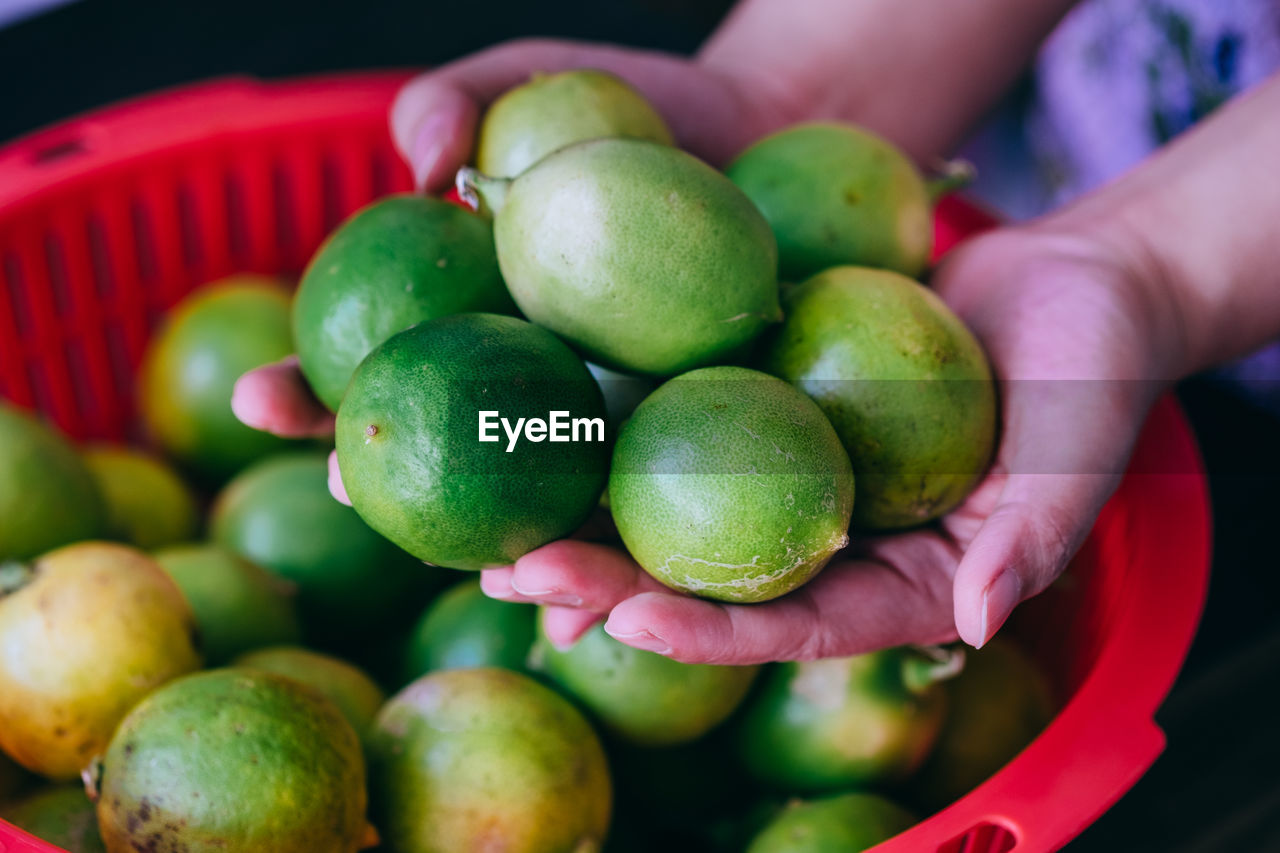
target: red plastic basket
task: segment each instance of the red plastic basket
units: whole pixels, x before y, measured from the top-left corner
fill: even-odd
[[[348,213],[381,194],[409,188],[410,176],[393,151],[387,132],[387,107],[404,73],[379,73],[266,84],[246,79],[223,80],[136,100],[35,133],[0,151],[0,395],[41,411],[77,438],[125,439],[135,436],[133,377],[150,331],[162,313],[196,285],[236,271],[291,272],[299,270],[330,228]],[[1058,849],[1100,815],[1142,775],[1164,746],[1153,716],[1182,664],[1205,598],[1209,557],[1209,514],[1205,480],[1192,434],[1174,400],[1159,402],[1140,439],[1129,473],[1062,582],[1018,611],[1012,628],[1052,676],[1064,708],[1042,735],[1007,766],[967,797],[878,848],[879,853],[1028,853]],[[939,250],[993,223],[991,217],[962,202],[949,199],[938,211]],[[0,822],[0,853],[48,853],[56,849]]]

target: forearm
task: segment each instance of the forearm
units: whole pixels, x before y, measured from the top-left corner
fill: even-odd
[[[885,134],[923,163],[949,153],[970,128],[1024,70],[1042,41],[1076,0],[971,0],[942,3],[926,0],[743,0],[701,51],[699,61],[714,70],[747,82],[747,90],[779,104],[785,121],[822,118],[852,120]]]
[[[1134,264],[1153,289],[1150,302],[1162,316],[1164,359],[1172,379],[1247,353],[1280,334],[1280,160],[1280,72],[1231,103],[1122,178],[1051,218],[1073,230],[1086,231],[1109,243],[1126,263]]]

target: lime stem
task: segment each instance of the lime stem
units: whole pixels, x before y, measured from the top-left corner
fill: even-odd
[[[932,202],[935,204],[946,195],[970,185],[975,179],[977,174],[976,169],[971,162],[961,159],[956,159],[943,162],[935,168],[936,176],[926,181],[926,189]]]
[[[935,684],[957,676],[963,669],[966,655],[961,647],[948,648],[939,646],[913,647],[915,653],[903,658],[902,678],[907,689],[916,694],[922,693]]]
[[[97,755],[91,759],[88,765],[83,768],[80,775],[86,795],[91,802],[97,802],[100,794],[104,763],[101,755]]]
[[[473,211],[480,212],[488,211],[492,215],[499,213],[504,205],[508,189],[512,183],[510,179],[490,177],[471,167],[464,167],[457,172],[455,183],[458,195]]]

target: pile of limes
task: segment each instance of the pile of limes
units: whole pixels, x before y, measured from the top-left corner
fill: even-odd
[[[917,277],[927,268],[932,239],[930,184],[888,142],[850,125],[794,126],[753,145],[722,173],[677,148],[656,110],[616,77],[586,70],[536,77],[495,102],[481,125],[475,167],[459,173],[460,194],[472,207],[407,195],[384,198],[347,219],[316,252],[293,295],[284,281],[246,274],[206,285],[175,307],[154,339],[141,369],[141,414],[154,450],[72,443],[34,416],[0,403],[0,816],[70,851],[198,850],[345,853],[377,845],[398,853],[687,849],[803,852],[871,847],[971,789],[1023,748],[1052,713],[1045,682],[1025,655],[1002,641],[968,657],[949,649],[890,649],[855,657],[757,666],[688,665],[620,644],[596,626],[569,649],[550,643],[533,606],[490,600],[460,571],[502,566],[604,514],[633,558],[660,583],[693,595],[740,603],[767,602],[809,581],[858,533],[923,525],[959,505],[986,470],[998,425],[991,372],[977,340]],[[280,439],[240,425],[229,406],[237,376],[293,353],[317,401],[336,413],[335,448],[351,509],[331,498],[325,441]]]

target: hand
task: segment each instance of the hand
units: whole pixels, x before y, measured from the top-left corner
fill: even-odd
[[[805,587],[772,602],[753,605],[724,604],[687,597],[660,586],[620,550],[564,540],[529,553],[510,568],[489,570],[482,575],[482,588],[493,598],[549,604],[545,626],[551,640],[564,646],[607,614],[606,630],[622,642],[689,662],[740,664],[854,654],[892,645],[962,640],[977,647],[988,641],[1020,601],[1042,591],[1061,573],[1117,484],[1146,411],[1167,383],[1150,378],[1172,376],[1174,346],[1167,331],[1172,328],[1152,272],[1115,242],[1074,234],[1046,224],[995,232],[957,250],[935,275],[933,285],[984,342],[1001,386],[1003,434],[991,472],[962,506],[933,526],[901,534],[861,539]]]

